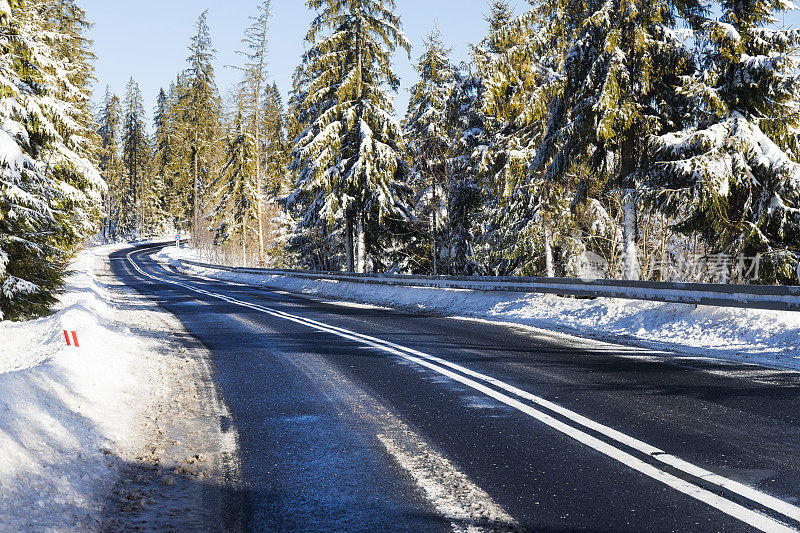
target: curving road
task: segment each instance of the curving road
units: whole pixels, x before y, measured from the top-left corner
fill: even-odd
[[[213,354],[215,381],[234,418],[219,423],[237,430],[246,489],[232,505],[247,508],[246,529],[261,531],[454,531],[480,530],[577,531],[797,531],[800,525],[800,375],[703,359],[691,360],[504,325],[428,316],[327,301],[193,277],[160,266],[150,256],[159,248],[152,246],[115,253],[111,269],[124,283],[151,297],[181,320],[189,332]]]

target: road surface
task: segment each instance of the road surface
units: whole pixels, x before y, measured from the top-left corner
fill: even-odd
[[[239,497],[247,510],[247,529],[258,531],[572,531],[792,531],[800,528],[800,375],[702,359],[678,362],[642,350],[575,340],[562,335],[479,321],[436,317],[322,300],[188,276],[157,264],[152,258],[156,246],[118,252],[111,257],[113,272],[126,284],[151,297],[182,321],[189,333],[213,354],[215,381],[233,416],[219,423],[237,430],[246,489]]]

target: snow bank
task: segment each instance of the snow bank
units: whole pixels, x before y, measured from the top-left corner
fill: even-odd
[[[155,370],[141,367],[142,347],[128,329],[115,324],[109,296],[94,274],[94,263],[100,258],[94,251],[81,253],[73,267],[76,273],[70,277],[57,312],[49,317],[26,323],[0,322],[0,482],[0,531],[34,530],[38,531],[97,530],[104,501],[116,478],[115,450],[130,447],[136,436],[136,423],[148,405],[149,389]],[[80,348],[68,347],[62,333],[64,329],[77,332]]]
[[[475,318],[519,324],[602,340],[622,342],[684,354],[701,355],[800,370],[800,313],[793,312],[751,310],[603,298],[583,300],[548,295],[444,289],[382,286],[360,283],[235,273],[190,266],[177,262],[181,259],[198,259],[191,249],[166,248],[157,257],[191,274],[309,295],[453,316]]]

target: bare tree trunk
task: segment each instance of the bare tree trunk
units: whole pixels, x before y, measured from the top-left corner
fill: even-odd
[[[193,163],[193,229],[193,240],[196,246],[197,245],[199,236],[199,196],[198,155],[197,143],[198,141],[197,133],[195,133],[195,143]]]
[[[636,201],[636,192],[633,190],[626,190],[623,202],[623,262],[624,278],[627,280],[639,280],[641,276],[641,270],[638,258],[638,248],[637,244],[638,226],[638,215]]]
[[[555,278],[554,261],[552,247],[552,238],[549,221],[547,217],[544,218],[544,234],[545,256],[545,262],[546,276],[550,278]]]
[[[637,195],[633,184],[629,183],[629,177],[636,171],[636,148],[634,139],[627,139],[623,142],[620,173],[620,182],[627,188],[624,192],[623,201],[623,272],[625,280],[639,280],[641,276],[641,269],[638,256],[638,228]]]
[[[264,212],[263,181],[261,170],[261,164],[262,160],[261,153],[260,131],[261,91],[265,76],[268,20],[269,5],[267,4],[267,10],[264,14],[261,24],[259,49],[257,54],[258,62],[254,72],[255,76],[254,111],[255,115],[254,126],[254,137],[256,148],[256,172],[258,231],[258,243],[259,265],[262,269],[266,266],[265,253],[265,243],[263,213]]]
[[[438,226],[438,207],[437,184],[436,178],[434,173],[433,186],[432,217],[432,223],[431,234],[432,232],[433,272],[434,276],[438,275],[438,236],[437,232]]]
[[[243,254],[242,259],[242,263],[244,267],[248,266],[247,250],[246,245],[246,223],[243,218],[242,225],[242,252]]]
[[[666,267],[667,242],[669,237],[668,228],[666,217],[662,215],[661,218],[662,229],[660,246],[659,273],[659,281],[665,281],[664,275],[664,271]]]
[[[357,221],[357,246],[358,250],[357,265],[357,273],[366,273],[366,252],[364,220],[364,214],[362,210],[359,209]]]
[[[111,220],[113,207],[112,202],[112,196],[110,186],[106,193],[106,219],[104,233],[104,243],[107,244],[110,242],[111,230]],[[110,183],[110,179],[106,181]]]
[[[346,216],[345,239],[345,246],[347,266],[347,271],[351,273],[355,272],[354,261],[353,238],[353,228],[351,216]]]

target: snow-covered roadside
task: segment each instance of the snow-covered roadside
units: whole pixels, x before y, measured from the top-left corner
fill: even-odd
[[[25,323],[0,323],[0,526],[0,531],[95,531],[107,528],[110,518],[103,513],[120,499],[130,499],[131,493],[115,489],[121,477],[135,465],[143,465],[159,475],[167,475],[153,465],[167,467],[174,453],[184,453],[183,458],[196,455],[191,434],[181,450],[173,450],[163,441],[163,434],[171,434],[181,418],[198,417],[197,427],[207,422],[200,411],[215,409],[196,395],[198,390],[180,390],[183,381],[201,379],[196,362],[182,354],[165,354],[162,340],[145,332],[165,328],[154,323],[153,311],[132,309],[145,307],[139,302],[125,310],[126,300],[137,300],[136,295],[112,293],[95,273],[103,270],[110,248],[96,248],[82,252],[73,265],[74,273],[69,279],[56,313],[46,318]],[[158,505],[156,491],[137,493],[134,507],[138,510]],[[67,346],[62,330],[77,331],[80,348]],[[201,430],[211,432],[205,455],[214,454],[214,425]],[[187,415],[181,414],[189,405],[197,410]],[[155,457],[146,457],[150,446]],[[171,401],[178,409],[166,409]]]
[[[518,324],[613,342],[619,342],[678,352],[682,355],[712,356],[722,359],[800,370],[800,313],[792,312],[752,310],[603,298],[583,300],[548,295],[382,286],[357,283],[235,273],[179,264],[180,259],[198,259],[191,249],[169,247],[158,254],[160,260],[195,275],[327,298],[461,317],[473,318]]]

